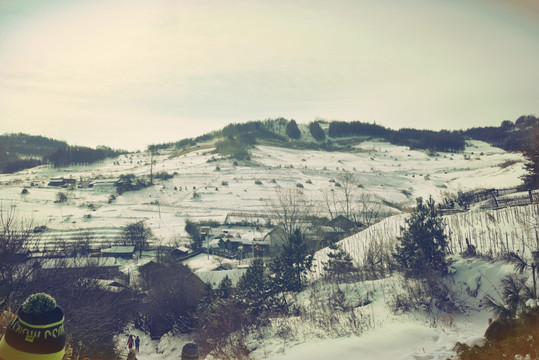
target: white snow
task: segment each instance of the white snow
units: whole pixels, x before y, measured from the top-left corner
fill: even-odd
[[[523,161],[522,154],[505,152],[480,141],[470,141],[464,154],[440,153],[431,157],[425,152],[375,141],[361,143],[351,152],[330,152],[298,150],[258,145],[253,151],[253,162],[236,166],[207,150],[200,150],[178,155],[171,151],[160,151],[153,171],[178,172],[171,180],[157,181],[155,186],[140,191],[125,193],[109,204],[108,200],[114,189],[105,185],[92,188],[59,189],[46,186],[50,177],[62,176],[91,181],[117,178],[123,174],[149,175],[151,157],[146,153],[128,154],[90,166],[75,166],[59,169],[44,166],[9,175],[0,174],[0,201],[3,208],[13,208],[24,217],[33,219],[34,224],[48,226],[40,246],[60,240],[71,241],[86,233],[94,245],[110,245],[118,236],[123,225],[144,219],[155,235],[154,243],[184,245],[189,242],[184,229],[186,219],[224,221],[229,213],[265,213],[267,204],[279,187],[303,185],[302,191],[310,198],[319,199],[322,192],[334,185],[328,181],[351,173],[362,186],[357,191],[376,195],[376,200],[398,205],[402,208],[414,206],[416,196],[432,196],[438,201],[446,194],[480,188],[501,188],[519,185]],[[470,260],[456,257],[453,265],[455,282],[464,289],[476,289],[478,278],[482,281],[477,298],[468,298],[469,311],[463,315],[445,314],[434,319],[424,314],[394,315],[388,305],[388,290],[398,285],[399,277],[344,288],[350,302],[369,295],[372,303],[359,309],[365,321],[364,328],[359,336],[350,333],[331,338],[324,336],[324,331],[301,319],[288,319],[294,333],[285,341],[274,334],[263,340],[249,339],[253,359],[425,359],[446,360],[455,356],[451,349],[457,341],[473,344],[480,343],[490,314],[481,307],[480,299],[487,293],[496,296],[499,279],[513,269],[507,265],[474,258]],[[500,252],[504,247],[527,252],[538,228],[537,205],[496,211],[475,211],[446,217],[446,226],[454,253],[461,252],[466,237],[482,251]],[[404,222],[405,214],[398,214],[340,242],[343,247],[359,262],[368,242],[392,243]],[[142,337],[139,360],[166,360],[179,359],[183,344],[190,341],[189,337],[166,336],[157,342],[138,330],[130,328],[126,332]],[[208,272],[225,263],[237,268],[238,261],[230,261],[207,255],[199,255],[185,262],[194,272]],[[118,259],[122,272],[137,272],[136,264],[149,260],[144,257],[135,261]],[[320,277],[327,250],[322,250],[316,254],[313,282]],[[56,195],[60,191],[67,194],[69,200],[64,204],[54,203]],[[126,334],[117,336],[118,348],[125,352]],[[298,301],[308,302],[311,295],[307,290],[298,297]],[[26,186],[30,194],[20,194]],[[214,156],[218,161],[208,162]]]

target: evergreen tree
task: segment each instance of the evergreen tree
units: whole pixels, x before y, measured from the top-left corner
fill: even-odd
[[[316,122],[311,122],[309,125],[309,129],[311,134],[315,139],[319,141],[323,141],[325,138],[325,134],[319,123],[320,122],[314,121]]]
[[[222,280],[219,284],[217,291],[217,295],[221,298],[224,299],[228,299],[230,296],[232,292],[232,282],[228,276],[227,274]]]
[[[263,261],[259,258],[257,258],[251,262],[251,263],[245,274],[239,280],[237,288],[239,297],[256,316],[264,312],[270,305],[270,285],[268,276],[266,273]]]
[[[200,229],[199,228],[195,223],[188,219],[186,219],[185,226],[185,231],[191,236],[192,242],[192,248],[196,250],[200,249],[202,246],[202,237],[200,233]]]
[[[329,246],[331,251],[328,254],[328,261],[323,264],[323,268],[327,277],[339,281],[345,281],[349,279],[353,279],[354,275],[358,274],[359,269],[354,265],[350,254],[336,244],[334,243]]]
[[[203,295],[201,296],[199,304],[197,306],[197,311],[201,312],[202,313],[211,311],[212,308],[215,303],[217,298],[217,294],[216,290],[214,290],[212,285],[210,283],[206,283],[205,285],[205,289]]]
[[[539,189],[539,129],[536,129],[533,134],[531,143],[524,151],[524,155],[528,161],[524,166],[528,173],[521,178],[524,182],[523,186],[528,190],[535,189]]]
[[[295,120],[291,119],[287,124],[286,128],[286,132],[287,136],[293,139],[298,139],[301,137],[301,133]]]
[[[448,263],[446,258],[448,251],[447,237],[443,232],[443,220],[439,212],[435,207],[435,203],[431,196],[425,204],[420,196],[416,201],[416,207],[408,219],[405,220],[407,227],[402,227],[402,236],[398,238],[398,242],[394,256],[395,259],[404,272],[405,276],[420,278],[428,274],[437,273],[442,273],[446,270]]]
[[[306,274],[310,269],[312,264],[313,256],[309,253],[305,239],[300,230],[296,229],[293,234],[289,235],[288,241],[283,247],[281,254],[271,263],[270,268],[273,274],[273,287],[276,292],[281,292],[292,291],[299,292],[306,286]]]

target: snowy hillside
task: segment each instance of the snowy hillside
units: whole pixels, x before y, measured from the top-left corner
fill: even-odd
[[[154,243],[188,242],[184,229],[186,219],[224,221],[232,214],[264,214],[279,188],[297,187],[309,198],[319,202],[320,209],[324,210],[322,194],[330,190],[341,191],[335,185],[344,174],[352,175],[358,186],[353,191],[374,195],[373,200],[395,215],[339,242],[356,263],[362,263],[370,246],[376,245],[381,248],[393,245],[407,216],[402,210],[413,206],[417,196],[432,196],[437,200],[457,192],[483,188],[503,188],[519,185],[523,161],[521,154],[505,152],[478,141],[469,142],[464,153],[428,153],[376,141],[357,144],[354,151],[342,152],[306,151],[260,145],[252,150],[252,161],[235,164],[212,153],[212,147],[181,153],[162,151],[154,157],[153,173],[164,172],[175,175],[167,181],[155,180],[156,185],[142,190],[117,195],[114,187],[107,182],[126,174],[149,175],[151,158],[149,153],[132,153],[91,166],[75,166],[57,169],[45,166],[0,177],[0,198],[3,208],[13,208],[24,217],[33,219],[35,225],[46,225],[39,246],[71,241],[87,236],[95,246],[109,244],[117,240],[123,225],[144,219],[155,235]],[[247,344],[254,359],[431,359],[441,360],[455,357],[452,348],[456,341],[480,342],[490,313],[481,306],[484,295],[497,296],[500,278],[512,271],[511,266],[498,262],[491,263],[488,259],[508,250],[528,254],[536,243],[539,209],[536,204],[493,211],[474,208],[467,212],[443,217],[453,256],[452,270],[457,302],[466,310],[462,314],[442,313],[400,313],[395,311],[394,299],[402,289],[403,281],[397,274],[384,279],[337,285],[320,280],[329,249],[323,249],[316,253],[310,286],[292,300],[305,311],[298,317],[272,319],[272,325],[247,337]],[[161,340],[153,340],[138,330],[126,328],[126,332],[138,335],[142,338],[139,360],[170,360],[178,358],[183,345],[190,338],[165,335]],[[185,263],[213,283],[220,281],[209,271],[223,263],[212,256],[200,255]],[[70,189],[48,186],[50,179],[58,177],[75,179],[81,184]],[[463,251],[467,238],[479,252],[487,257],[466,259],[457,254]],[[348,312],[335,312],[328,304],[339,293]],[[136,264],[132,261],[119,260],[124,271],[136,272]],[[119,352],[125,351],[125,334],[117,336]],[[67,195],[67,202],[55,202],[60,191]]]
[[[383,142],[367,141],[356,146],[355,151],[343,152],[330,152],[259,146],[252,150],[252,161],[236,164],[213,153],[211,148],[180,153],[169,150],[160,151],[154,158],[153,173],[164,172],[176,175],[168,181],[155,180],[155,186],[134,192],[126,192],[109,203],[110,196],[116,192],[113,186],[104,182],[92,188],[84,186],[67,189],[47,186],[51,178],[60,177],[75,179],[81,184],[116,179],[121,175],[132,174],[139,176],[150,174],[150,153],[128,154],[90,166],[73,166],[66,168],[39,167],[13,174],[0,174],[0,200],[3,207],[13,207],[22,215],[32,219],[36,225],[45,225],[49,230],[43,234],[44,243],[62,239],[69,243],[78,237],[90,237],[94,244],[108,244],[116,239],[123,225],[144,219],[157,238],[153,242],[170,243],[176,239],[185,239],[185,220],[217,220],[223,223],[229,213],[268,213],[267,202],[274,198],[277,188],[303,186],[301,190],[306,197],[322,202],[321,193],[335,188],[335,183],[345,174],[351,174],[358,185],[357,192],[374,196],[373,200],[382,203],[385,211],[398,214],[402,208],[413,206],[416,197],[432,195],[437,201],[447,194],[479,188],[501,188],[519,185],[522,172],[523,156],[518,153],[508,153],[478,141],[471,141],[463,153],[438,153],[434,155]],[[54,203],[59,191],[67,195],[66,203]],[[27,194],[21,193],[24,188],[29,189]]]

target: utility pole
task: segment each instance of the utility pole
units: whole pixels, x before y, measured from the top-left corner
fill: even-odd
[[[151,155],[150,168],[150,185],[153,185],[153,155],[154,155],[153,151],[153,147],[149,147],[150,155]]]

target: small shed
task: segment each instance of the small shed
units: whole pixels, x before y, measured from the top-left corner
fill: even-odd
[[[263,242],[269,244],[270,249],[271,253],[276,254],[280,253],[283,246],[288,243],[288,236],[285,230],[280,227],[276,227],[266,234],[263,239]]]
[[[172,256],[180,258],[188,255],[190,251],[190,249],[184,246],[181,246],[171,250],[171,252],[170,252]]]
[[[48,184],[48,186],[53,186],[62,187],[66,185],[65,179],[63,178],[51,178]]]
[[[100,179],[102,180],[97,180],[89,183],[88,187],[93,188],[97,188],[106,189],[115,187],[119,182],[119,179]]]
[[[345,232],[347,233],[358,226],[355,222],[342,215],[338,215],[338,216],[328,222],[326,225]]]
[[[135,246],[113,246],[111,247],[106,249],[102,249],[100,253],[104,256],[113,257],[118,257],[128,259],[132,258],[133,254],[135,250]]]

